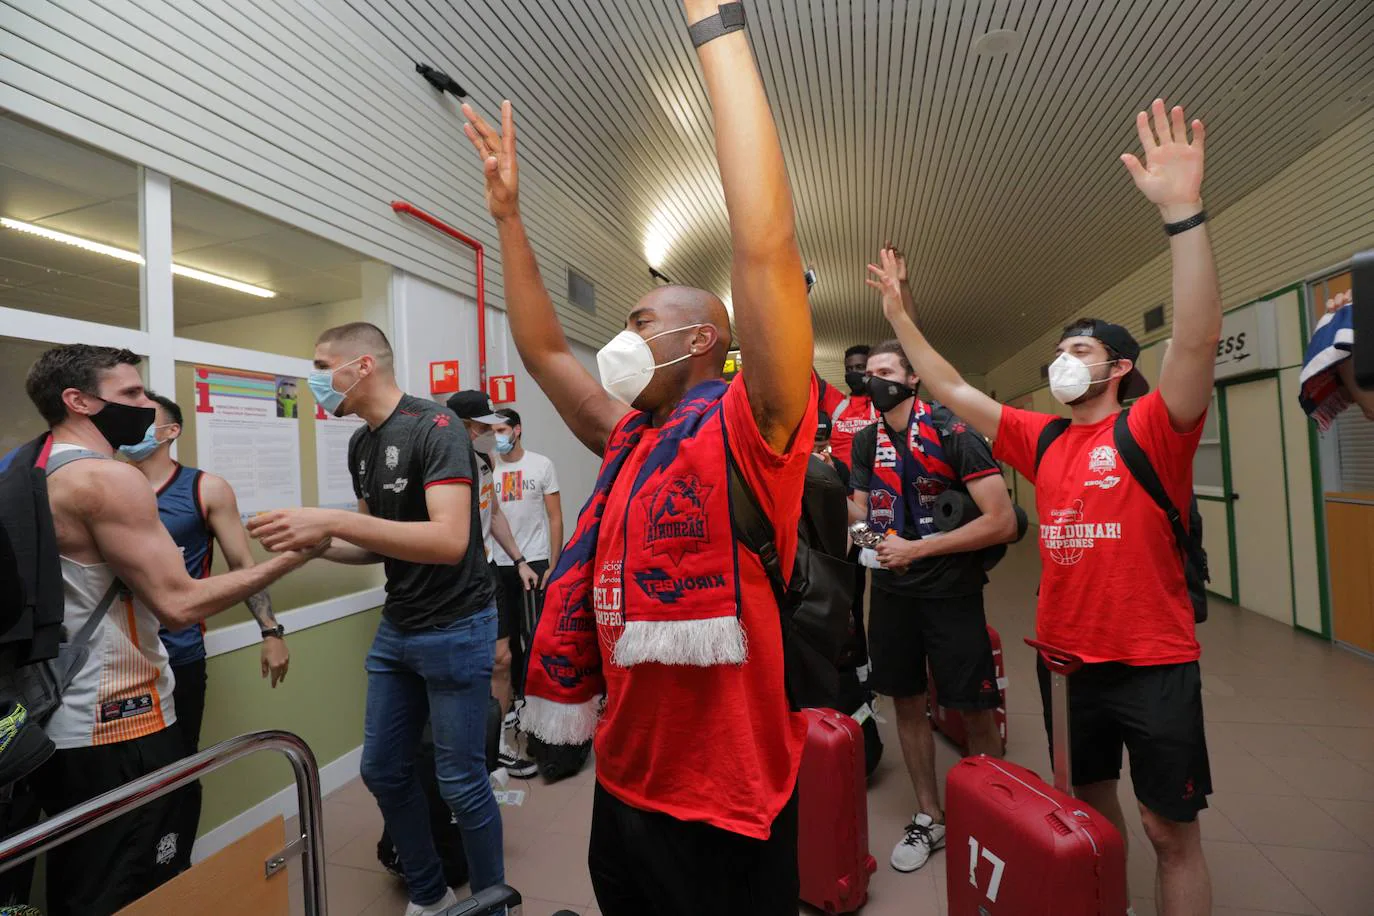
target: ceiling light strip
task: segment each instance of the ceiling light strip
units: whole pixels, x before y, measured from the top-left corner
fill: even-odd
[[[105,255],[119,260],[142,265],[145,259],[136,252],[108,245],[33,224],[8,218],[0,218],[0,226],[40,237],[48,240],[73,246],[89,252]],[[171,269],[173,274],[234,290],[261,298],[273,298],[277,295],[275,291],[186,266],[173,264]]]

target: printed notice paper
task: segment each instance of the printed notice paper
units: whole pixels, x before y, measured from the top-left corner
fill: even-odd
[[[365,422],[359,417],[332,417],[317,407],[315,422],[315,436],[318,500],[319,507],[357,510],[357,501],[348,465],[348,446],[351,436]]]
[[[200,467],[224,478],[234,489],[241,515],[246,516],[266,510],[302,506],[299,433],[296,389],[297,379],[261,373],[199,366],[195,367],[197,457]]]

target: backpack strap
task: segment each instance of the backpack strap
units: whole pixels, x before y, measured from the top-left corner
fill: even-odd
[[[1171,500],[1149,458],[1132,433],[1128,423],[1129,407],[1118,414],[1113,427],[1114,444],[1127,469],[1167,517],[1180,552],[1199,570],[1207,569],[1207,561],[1196,539],[1191,537],[1183,523],[1180,511]]]
[[[1071,422],[1068,418],[1058,417],[1051,420],[1040,433],[1037,444],[1034,466],[1037,473],[1042,460],[1049,447],[1069,428]]]
[[[107,456],[92,450],[79,448],[77,449],[67,449],[55,454],[51,454],[46,465],[46,475],[50,476],[63,467],[78,460],[89,459],[109,460]]]
[[[81,628],[72,638],[68,644],[69,649],[80,650],[90,644],[98,627],[124,587],[119,579],[115,577],[100,601]],[[64,689],[79,672],[79,669],[63,672],[64,676],[60,681]],[[75,657],[85,660],[83,655],[76,653]]]
[[[838,403],[831,415],[832,420],[838,419],[844,412],[848,408],[851,398],[847,395],[842,401]]]
[[[775,530],[758,502],[757,497],[744,479],[735,461],[727,449],[727,460],[731,514],[739,542],[758,556],[778,598],[781,611],[786,614],[783,599],[787,591],[789,576],[784,574],[777,548]]]

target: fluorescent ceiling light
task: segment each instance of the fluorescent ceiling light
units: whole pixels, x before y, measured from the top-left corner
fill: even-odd
[[[144,264],[144,258],[136,252],[100,243],[33,224],[7,218],[0,218],[0,226],[38,236],[53,241],[70,245],[94,253],[101,254],[131,263]],[[273,298],[278,295],[275,291],[181,265],[172,264],[171,273],[241,292],[261,298]]]

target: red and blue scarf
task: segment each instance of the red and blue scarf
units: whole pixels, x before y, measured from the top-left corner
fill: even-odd
[[[921,399],[915,398],[906,431],[908,449],[905,454],[892,443],[885,420],[876,424],[877,439],[870,485],[867,522],[871,529],[880,533],[895,532],[900,535],[908,526],[908,521],[924,537],[936,533],[932,511],[935,499],[944,491],[955,485],[955,474],[949,463],[931,410]]]
[[[730,518],[722,400],[728,384],[716,379],[693,387],[667,420],[633,481],[624,518],[604,518],[605,506],[625,464],[651,426],[649,414],[629,413],[613,431],[592,493],[551,578],[529,656],[522,728],[552,744],[578,744],[593,737],[605,692],[604,663],[627,668],[646,663],[704,666],[744,663],[747,651],[739,616],[737,555]],[[624,525],[623,549],[618,556],[597,556],[603,523]]]

